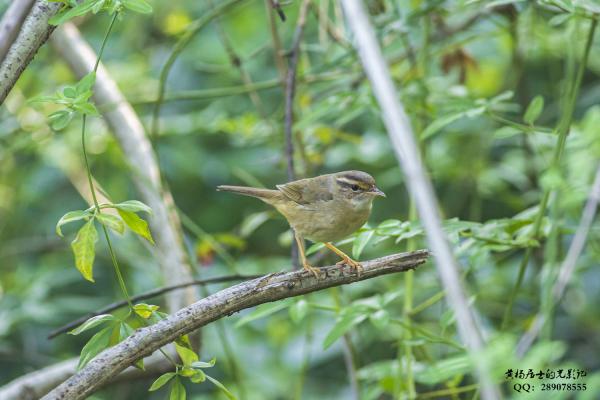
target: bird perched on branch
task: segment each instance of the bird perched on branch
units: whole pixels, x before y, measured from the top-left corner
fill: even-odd
[[[340,262],[349,265],[359,273],[362,268],[359,262],[354,260],[336,247],[331,242],[342,239],[360,228],[367,220],[370,214],[374,198],[378,196],[386,197],[384,193],[376,187],[374,179],[367,173],[360,171],[345,171],[294,181],[276,186],[276,190],[249,187],[221,185],[217,187],[217,191],[226,191],[240,194],[255,197],[275,207],[287,220],[293,230],[298,244],[301,262],[304,268],[319,277],[318,269],[311,266],[306,259],[304,243],[304,238],[315,242],[323,242],[325,246],[342,258]]]

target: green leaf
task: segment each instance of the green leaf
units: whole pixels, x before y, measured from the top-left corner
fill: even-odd
[[[303,298],[302,298],[292,304],[289,309],[289,313],[291,320],[295,323],[299,323],[304,319],[307,314],[309,307],[308,302]]]
[[[235,325],[236,329],[248,323],[258,319],[263,318],[270,315],[275,313],[289,306],[292,300],[288,300],[270,304],[265,304],[258,306],[255,310],[241,318]]]
[[[251,214],[244,219],[241,225],[240,230],[240,235],[243,237],[247,237],[265,222],[269,219],[271,215],[271,211],[262,211],[264,212],[259,212]]]
[[[190,377],[190,381],[191,381],[194,383],[200,383],[205,381],[206,379],[206,374],[201,370],[194,370],[194,374]]]
[[[105,322],[110,321],[114,321],[117,319],[113,315],[109,314],[102,314],[90,318],[76,328],[68,332],[69,334],[73,335],[77,335],[83,332],[99,325]]]
[[[177,374],[173,372],[169,372],[162,375],[154,381],[150,388],[147,390],[151,391],[155,391],[162,387],[163,386]]]
[[[128,9],[138,13],[147,14],[152,13],[153,9],[152,6],[145,1],[143,0],[121,0],[122,4]]]
[[[323,348],[326,349],[332,345],[336,340],[342,336],[349,330],[354,326],[364,321],[367,317],[367,313],[358,313],[351,311],[341,315],[332,329],[328,334],[325,339],[323,343]]]
[[[544,98],[538,95],[532,100],[527,108],[523,118],[526,123],[530,125],[533,125],[540,115],[544,107]]]
[[[148,319],[152,314],[154,312],[159,309],[159,306],[155,305],[151,305],[143,303],[140,303],[133,306],[134,312],[144,319]]]
[[[316,243],[312,245],[306,250],[305,255],[307,256],[311,255],[324,248],[326,246],[322,243]]]
[[[97,232],[94,223],[94,219],[90,219],[78,232],[76,237],[71,244],[72,250],[74,254],[76,267],[85,279],[94,282],[93,275],[93,265],[95,254],[95,243],[97,240]]]
[[[236,397],[220,382],[216,379],[206,375],[206,378],[209,380],[216,386],[226,395],[228,399],[232,400],[236,400]]]
[[[79,363],[77,368],[78,370],[82,368],[92,359],[103,350],[109,346],[110,337],[112,333],[113,327],[107,327],[100,331],[95,334],[86,344],[82,349],[80,356]]]
[[[66,110],[59,110],[49,115],[49,123],[51,128],[56,131],[59,131],[65,128],[70,123],[73,118],[74,114],[72,111]]]
[[[455,121],[463,117],[465,113],[461,112],[459,113],[444,116],[435,120],[429,125],[424,129],[421,135],[421,139],[426,139],[432,136],[445,127]]]
[[[63,237],[61,226],[71,222],[77,221],[91,216],[88,210],[75,210],[77,211],[72,211],[65,214],[58,221],[55,229],[58,236]]]
[[[365,246],[366,246],[373,236],[375,232],[372,228],[358,233],[353,243],[352,253],[355,260],[359,259]]]
[[[188,348],[175,343],[176,350],[183,363],[185,366],[189,366],[193,363],[198,361],[199,359],[198,355],[191,349]]]
[[[75,87],[76,91],[78,95],[81,95],[91,90],[93,87],[95,83],[96,79],[96,72],[92,71],[80,79],[77,83]]]
[[[151,208],[145,204],[140,201],[136,200],[130,200],[123,202],[112,205],[112,206],[123,211],[136,212],[142,211],[151,214],[152,212]]]
[[[493,133],[494,137],[498,139],[503,139],[511,137],[519,134],[523,132],[522,130],[511,126],[505,126],[503,127],[498,129]]]
[[[198,361],[191,363],[191,367],[194,368],[209,368],[214,366],[216,362],[216,358],[212,358],[209,362]]]
[[[170,392],[169,399],[170,400],[186,400],[186,391],[179,377],[176,377],[173,381]]]
[[[95,106],[91,103],[87,102],[82,102],[84,103],[77,103],[73,105],[73,108],[77,111],[83,114],[95,116],[99,115],[99,113]]]
[[[385,310],[384,309],[380,309],[374,313],[370,314],[369,317],[370,322],[378,329],[382,330],[386,328],[388,326],[390,319],[389,313]]]
[[[467,355],[461,355],[439,361],[415,373],[415,380],[420,383],[428,385],[434,385],[448,380],[458,375],[463,375],[471,371],[472,365]]]
[[[75,17],[83,15],[92,10],[94,3],[98,0],[86,0],[74,7],[69,9],[64,9],[60,11],[48,20],[48,24],[56,26],[62,24],[67,21]]]
[[[104,213],[99,213],[96,215],[96,219],[105,226],[110,228],[123,235],[125,229],[125,225],[123,221],[119,218],[113,215]]]
[[[152,245],[154,242],[149,229],[148,223],[133,212],[123,210],[119,208],[117,210],[119,214],[127,226],[135,233],[149,241]]]

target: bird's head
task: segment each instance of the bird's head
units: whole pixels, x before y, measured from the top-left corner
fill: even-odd
[[[370,206],[374,198],[378,196],[385,197],[385,194],[375,185],[375,181],[371,175],[361,171],[345,171],[334,174],[334,181],[336,189],[341,196],[351,201],[357,208],[361,208],[365,206]]]

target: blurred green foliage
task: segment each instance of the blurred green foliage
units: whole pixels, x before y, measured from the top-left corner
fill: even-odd
[[[600,397],[600,316],[596,308],[600,301],[600,224],[594,223],[563,302],[552,311],[548,306],[552,285],[578,223],[600,156],[600,79],[600,46],[593,42],[561,163],[550,169],[557,142],[556,126],[568,110],[567,88],[581,60],[592,16],[596,19],[600,9],[593,1],[365,0],[403,102],[411,119],[440,202],[445,228],[461,266],[461,273],[489,343],[485,352],[500,383],[507,369],[581,368],[587,371],[588,391],[576,393],[577,398],[591,399]],[[265,1],[241,1],[198,33],[178,57],[167,80],[156,145],[163,174],[181,211],[222,245],[232,257],[227,263],[211,243],[186,224],[186,244],[198,263],[195,275],[204,277],[235,273],[267,273],[289,268],[290,235],[284,220],[257,200],[214,192],[215,185],[226,183],[269,186],[286,181],[283,127],[283,92],[276,61],[291,45],[300,1],[285,3],[286,23],[275,20],[283,49],[274,49]],[[252,309],[204,328],[201,360],[217,358],[213,374],[240,399],[350,398],[350,376],[357,379],[361,399],[407,398],[414,391],[424,398],[477,398],[472,369],[432,263],[412,273],[384,277]],[[27,102],[35,96],[67,92],[76,80],[50,46],[43,47],[0,110],[0,258],[3,264],[0,280],[0,383],[79,353],[89,334],[46,340],[48,331],[121,297],[104,241],[96,242],[95,285],[83,280],[75,268],[69,244],[76,234],[74,224],[62,226],[68,241],[55,236],[55,224],[66,211],[88,208],[75,188],[85,174],[80,146],[80,125],[51,104]],[[370,172],[389,197],[376,202],[370,223],[341,247],[364,259],[426,246],[372,93],[353,48],[337,1],[313,0],[301,46],[294,114],[295,160],[299,177],[353,168]],[[152,1],[153,14],[126,13],[117,22],[104,53],[104,63],[149,129],[162,66],[186,28],[212,8],[211,2]],[[126,160],[101,117],[88,117],[88,148],[95,177],[114,200],[136,198]],[[162,285],[157,265],[145,243],[130,232],[112,237],[130,292],[135,294]],[[147,392],[154,379],[137,384],[113,386],[93,395],[98,399],[164,398],[164,391]],[[523,360],[513,356],[517,340],[541,309],[552,319]],[[110,17],[99,13],[76,20],[85,37],[98,50]],[[532,254],[509,324],[502,330],[501,323],[526,248]],[[213,385],[186,385],[189,398],[206,399],[218,396]],[[538,235],[531,235],[543,192],[553,190]],[[551,392],[558,398],[571,398],[574,392]],[[547,393],[537,391],[528,398],[545,398]],[[516,395],[508,385],[503,385],[507,395]],[[337,261],[326,254],[322,262]],[[351,374],[346,359],[354,360]]]

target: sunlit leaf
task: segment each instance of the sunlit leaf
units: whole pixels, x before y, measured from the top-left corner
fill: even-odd
[[[96,219],[105,226],[110,228],[121,234],[123,233],[125,229],[124,221],[114,215],[103,213],[99,213],[96,215]]]
[[[77,335],[87,330],[109,321],[114,321],[117,319],[113,315],[109,314],[102,314],[90,318],[82,324],[76,328],[68,332],[69,334],[73,335]]]
[[[209,362],[197,361],[191,363],[191,367],[196,368],[209,368],[214,366],[216,362],[216,358],[212,358]]]
[[[74,254],[76,267],[80,272],[84,278],[94,283],[93,274],[93,264],[95,256],[95,243],[97,240],[97,232],[94,223],[94,219],[90,219],[78,232],[76,237],[71,244],[72,250]]]
[[[90,217],[91,215],[88,211],[84,210],[75,210],[77,211],[72,211],[65,214],[61,217],[57,224],[55,229],[58,236],[62,237],[63,236],[61,228],[64,225],[68,223],[84,219]]]
[[[95,334],[86,344],[81,351],[79,362],[77,369],[81,369],[91,360],[98,354],[109,346],[109,340],[112,333],[113,327],[106,327],[100,331]]]
[[[180,345],[176,343],[175,346],[176,346],[176,350],[183,363],[185,366],[189,366],[193,363],[198,361],[200,359],[199,358],[195,351],[186,347]]]
[[[154,381],[150,388],[147,390],[151,391],[155,391],[162,387],[163,386],[177,374],[173,372],[169,372],[162,375]]]
[[[152,213],[151,208],[142,202],[137,200],[130,200],[112,205],[116,208],[123,211],[136,212],[146,212],[150,214]]]
[[[228,399],[232,400],[236,400],[236,397],[220,382],[216,379],[206,375],[206,378],[209,380],[216,386],[226,395]]]
[[[151,305],[143,303],[140,303],[133,306],[134,312],[144,319],[148,319],[152,314],[154,312],[159,309],[159,306],[155,305]]]
[[[179,377],[175,377],[171,386],[169,398],[169,400],[186,400],[186,391]]]
[[[149,228],[148,223],[133,212],[123,210],[119,208],[117,211],[127,226],[135,233],[149,241],[150,243],[154,244],[154,241],[151,235]]]

